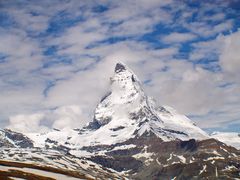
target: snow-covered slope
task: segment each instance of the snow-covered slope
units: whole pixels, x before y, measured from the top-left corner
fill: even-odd
[[[240,149],[240,133],[232,132],[215,132],[211,134],[211,137],[216,139],[222,142],[228,144],[226,145],[232,146],[238,149]]]

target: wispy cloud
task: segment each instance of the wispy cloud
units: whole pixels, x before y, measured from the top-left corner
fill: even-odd
[[[164,42],[168,44],[177,43],[182,43],[196,39],[197,37],[196,35],[189,33],[180,33],[174,32],[168,35],[163,37],[162,40]]]
[[[223,39],[223,46],[221,50],[220,56],[219,58],[220,64],[224,71],[225,71],[232,74],[230,75],[235,75],[239,76],[240,70],[240,53],[239,49],[240,45],[240,32],[238,29],[238,31],[227,36],[224,36]]]

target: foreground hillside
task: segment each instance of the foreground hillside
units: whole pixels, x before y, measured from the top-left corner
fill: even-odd
[[[48,150],[41,149],[37,148],[5,148],[1,149],[0,158],[0,174],[1,180],[7,177],[11,178],[15,177],[25,179],[37,179],[48,180],[58,179],[62,180],[87,179],[94,179],[98,178],[103,179],[117,179],[125,177],[112,170],[110,170],[90,161],[85,158],[78,158],[69,154],[61,152],[48,149]]]

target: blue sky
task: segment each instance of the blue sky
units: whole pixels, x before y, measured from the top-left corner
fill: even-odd
[[[81,126],[93,119],[94,108],[109,87],[108,83],[116,62],[121,61],[125,63],[137,74],[144,84],[144,88],[148,94],[154,97],[159,104],[168,105],[187,115],[201,127],[208,131],[240,131],[240,32],[240,3],[236,0],[195,1],[157,0],[89,1],[65,0],[39,1],[9,0],[0,2],[0,119],[0,126],[22,131],[33,132],[42,131],[52,127],[60,128]]]

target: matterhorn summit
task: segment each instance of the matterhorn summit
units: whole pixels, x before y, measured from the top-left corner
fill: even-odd
[[[189,139],[196,139],[200,140],[208,138],[207,134],[199,128],[190,120],[185,116],[177,113],[174,109],[169,107],[157,106],[155,102],[151,97],[147,96],[143,90],[142,86],[136,75],[127,66],[122,63],[117,63],[115,69],[114,75],[110,78],[111,88],[110,90],[97,106],[94,117],[95,124],[99,124],[98,129],[91,133],[96,134],[95,140],[101,144],[118,143],[130,138],[148,133],[152,133],[165,141],[176,139],[186,140]],[[98,135],[101,131],[101,136]]]
[[[134,73],[125,65],[121,63],[117,63],[115,68],[115,72],[113,77],[110,78],[111,87],[110,91],[106,96],[102,98],[101,102],[98,105],[95,111],[95,120],[99,122],[99,124],[104,125],[111,121],[113,117],[114,118],[120,118],[129,119],[128,117],[129,109],[134,110],[140,106],[141,102],[145,100],[145,95],[142,89],[139,81]]]

